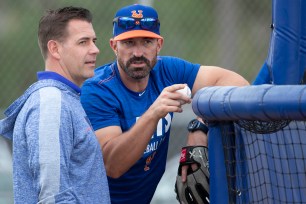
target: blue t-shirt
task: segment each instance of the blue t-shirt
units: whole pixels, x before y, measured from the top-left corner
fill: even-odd
[[[192,89],[197,74],[200,66],[199,64],[194,64],[178,58],[170,57],[158,57],[157,63],[151,71],[148,84],[145,90],[141,93],[132,91],[125,86],[121,80],[116,62],[105,65],[96,69],[94,77],[86,81],[82,88],[81,102],[92,124],[94,131],[108,126],[120,126],[123,132],[127,131],[135,124],[137,120],[151,105],[157,98],[164,88],[173,84],[186,83]],[[165,170],[170,130],[173,113],[169,113],[159,121],[157,128],[141,158],[123,175],[119,179],[108,178],[112,203],[133,203],[150,203],[156,188]]]

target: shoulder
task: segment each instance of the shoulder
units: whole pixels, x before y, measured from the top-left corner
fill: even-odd
[[[120,86],[120,81],[118,78],[118,74],[116,70],[115,62],[112,63],[108,64],[107,64],[97,68],[96,67],[95,74],[92,78],[86,80],[83,84],[81,88],[81,101],[87,100],[87,97],[98,96],[100,97],[108,93],[109,89],[113,89],[116,87]]]
[[[168,63],[183,62],[187,62],[187,60],[177,57],[173,56],[159,56],[158,55],[157,60],[163,63]]]
[[[60,111],[64,109],[65,110],[70,109],[70,107],[75,107],[75,105],[73,105],[76,101],[75,97],[71,97],[68,93],[56,87],[44,87],[38,90],[37,97],[38,99],[39,97],[39,102],[41,111],[45,110],[46,111],[50,111],[50,113],[60,112]]]
[[[184,59],[178,57],[168,56],[158,56],[157,60],[157,64],[160,66],[166,67],[181,66],[196,66],[200,67],[200,64],[193,63]]]
[[[44,104],[49,103],[55,103],[60,100],[61,96],[61,90],[56,87],[52,86],[43,86],[45,87],[40,87],[36,89],[27,95],[26,102],[27,105],[38,105],[42,103]]]
[[[55,99],[61,96],[61,91],[60,89],[56,87],[51,86],[49,87],[44,87],[39,89],[38,92],[39,90],[39,95],[45,99],[47,100],[50,99],[55,98]]]
[[[66,105],[63,105],[62,93],[61,90],[55,87],[51,86],[47,86],[38,89],[31,94],[27,99],[21,111],[23,118],[27,116],[27,117],[32,120],[28,120],[34,122],[43,116],[47,116],[48,121],[53,118],[54,119],[53,115],[54,116],[59,116],[61,112],[61,109]]]
[[[185,72],[189,70],[194,70],[194,68],[197,72],[201,65],[199,64],[193,63],[189,61],[185,60],[181,58],[169,56],[158,56],[156,66],[155,64],[154,71],[160,71],[169,73],[171,76],[173,73],[174,72]]]
[[[106,64],[102,66],[98,67],[95,69],[95,73],[93,77],[86,80],[84,83],[85,84],[91,83],[98,84],[104,83],[113,79],[116,75],[115,66],[115,62],[111,62],[113,63]]]
[[[72,91],[64,88],[66,87],[62,87],[50,86],[48,87],[43,87],[41,88],[34,94],[31,97],[35,99],[39,98],[39,102],[41,107],[45,107],[44,106],[48,107],[48,109],[56,108],[62,109],[60,108],[70,109],[74,108],[76,104],[80,104],[79,96],[77,94],[70,92]]]
[[[183,61],[185,60],[182,59],[177,57],[169,56],[158,56],[157,58],[157,62],[161,63],[162,64],[169,64],[178,62]]]

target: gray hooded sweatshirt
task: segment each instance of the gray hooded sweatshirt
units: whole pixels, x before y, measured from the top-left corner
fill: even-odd
[[[53,72],[41,72],[37,74],[40,80],[28,88],[23,95],[16,100],[5,112],[6,117],[0,121],[0,135],[12,140],[13,146],[13,175],[14,201],[16,204],[51,203],[66,203],[103,204],[110,203],[108,184],[100,146],[96,138],[89,121],[79,101],[80,90],[77,86],[63,77]]]

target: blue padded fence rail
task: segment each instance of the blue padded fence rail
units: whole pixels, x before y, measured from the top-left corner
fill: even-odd
[[[247,120],[259,120],[263,121],[280,120],[305,120],[306,116],[306,85],[252,85],[251,86],[239,87],[229,86],[223,87],[219,86],[203,88],[198,91],[193,98],[192,107],[195,114],[204,119],[210,121],[224,121]]]
[[[192,108],[196,115],[210,122],[210,126],[209,135],[209,145],[210,179],[210,199],[211,203],[225,204],[229,202],[228,184],[225,173],[224,153],[221,130],[218,121],[224,122],[225,121],[252,120],[272,121],[275,120],[298,120],[305,121],[306,117],[306,85],[252,85],[243,87],[227,86],[219,86],[203,88],[196,93],[192,102]],[[240,197],[243,203],[248,203],[247,197]],[[288,201],[292,198],[287,196],[284,200]],[[296,144],[298,147],[303,146],[304,142],[300,144]],[[266,144],[265,147],[270,147],[270,144]],[[304,156],[296,158],[306,158]],[[302,194],[297,194],[302,197]],[[291,138],[290,134],[288,137]]]

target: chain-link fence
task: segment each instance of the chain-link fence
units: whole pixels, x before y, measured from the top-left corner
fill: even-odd
[[[98,38],[97,44],[100,49],[97,65],[101,65],[116,59],[109,46],[108,42],[112,35],[112,19],[117,9],[128,4],[137,3],[149,4],[157,9],[161,23],[161,35],[165,38],[164,46],[160,54],[180,57],[193,62],[205,65],[216,65],[236,71],[251,82],[255,77],[267,55],[270,38],[271,8],[272,0],[182,0],[144,0],[140,1],[124,0],[85,1],[77,0],[54,1],[46,0],[34,0],[30,1],[12,0],[0,0],[0,59],[1,65],[0,74],[1,78],[0,83],[1,90],[0,95],[0,108],[1,112],[15,99],[24,92],[27,87],[36,80],[36,72],[44,70],[44,65],[37,42],[37,32],[38,22],[43,12],[47,9],[73,5],[85,7],[92,11],[94,18],[93,24]],[[173,126],[168,158],[170,158],[179,152],[186,140],[185,127],[189,120],[193,117],[191,108],[187,107],[185,113],[175,115],[175,122]],[[4,177],[0,175],[0,201],[5,200],[3,182]],[[2,162],[0,166],[0,173],[3,169],[2,165],[9,165]],[[0,156],[5,154],[0,147]]]

